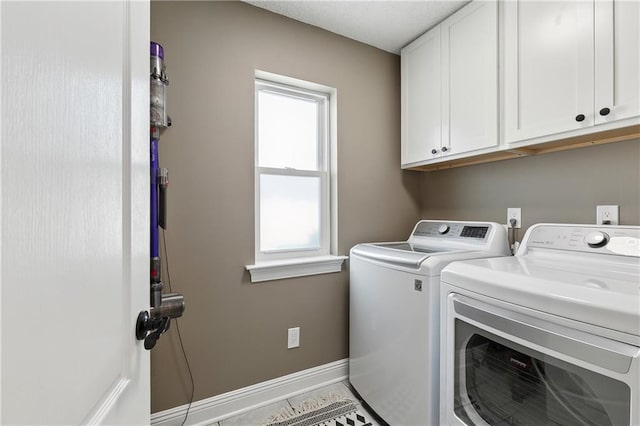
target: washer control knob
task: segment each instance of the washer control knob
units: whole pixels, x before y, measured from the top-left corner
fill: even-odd
[[[599,231],[592,231],[585,236],[585,242],[591,247],[596,248],[605,246],[609,242],[609,237],[606,233]]]
[[[449,225],[443,224],[438,229],[439,234],[446,234],[450,229]]]

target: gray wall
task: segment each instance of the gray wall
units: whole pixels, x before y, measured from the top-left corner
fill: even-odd
[[[596,204],[619,204],[622,224],[639,224],[640,140],[630,141],[430,173],[401,172],[399,165],[400,109],[400,70],[397,56],[239,2],[152,2],[152,39],[164,45],[170,82],[168,104],[174,125],[163,134],[160,145],[162,165],[170,169],[168,246],[173,290],[186,294],[187,311],[179,323],[195,379],[195,401],[348,356],[348,272],[253,284],[243,266],[254,262],[253,157],[253,76],[256,68],[338,88],[339,253],[344,255],[355,242],[405,239],[418,218],[505,221],[507,207],[522,207],[524,228],[538,222],[594,222]],[[152,353],[152,412],[187,403],[190,389],[174,326]],[[301,348],[286,350],[286,328],[301,326]]]
[[[168,106],[174,124],[160,137],[160,164],[170,169],[169,206],[167,241],[173,290],[184,293],[188,308],[179,323],[195,379],[195,401],[290,373],[345,358],[348,354],[348,272],[253,284],[243,266],[254,262],[254,124],[254,69],[259,69],[335,87],[338,91],[338,156],[339,254],[345,254],[358,241],[405,239],[420,215],[419,174],[399,170],[400,105],[399,101],[400,57],[239,2],[153,2],[151,6],[151,39],[164,45],[169,82]],[[190,390],[174,327],[152,352],[152,413],[186,403]],[[301,326],[301,348],[286,350],[286,328]]]
[[[461,220],[484,220],[506,223],[506,209],[510,207],[522,207],[523,228],[519,233],[519,241],[527,227],[540,222],[595,223],[596,205],[616,204],[620,206],[620,223],[627,225],[640,225],[640,140],[635,140],[615,143],[452,169],[424,174],[421,179],[421,201],[423,218]]]

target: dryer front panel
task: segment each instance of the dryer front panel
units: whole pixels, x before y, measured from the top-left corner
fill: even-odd
[[[493,306],[452,293],[447,299],[447,322],[452,332],[449,340],[446,364],[449,386],[444,390],[447,401],[449,424],[484,425],[521,425],[530,424],[561,425],[637,425],[638,395],[639,387],[638,368],[640,348],[603,338]]]

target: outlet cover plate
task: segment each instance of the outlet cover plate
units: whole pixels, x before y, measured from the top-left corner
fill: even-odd
[[[508,208],[507,211],[507,225],[510,229],[511,227],[510,219],[515,219],[516,221],[514,228],[520,229],[522,227],[521,212],[521,208]]]
[[[619,205],[598,205],[596,209],[596,224],[601,225],[619,225]]]
[[[296,327],[294,328],[289,328],[288,331],[288,343],[287,348],[289,349],[296,348],[300,346],[299,340],[300,336],[300,327]]]

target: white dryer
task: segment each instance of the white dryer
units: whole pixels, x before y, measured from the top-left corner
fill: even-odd
[[[442,271],[441,388],[441,421],[447,425],[640,425],[640,227],[549,224],[540,224],[529,228],[515,257],[457,262]]]
[[[438,424],[439,390],[439,319],[440,271],[452,261],[497,256],[506,256],[510,254],[505,226],[496,223],[423,220],[417,223],[408,241],[401,242],[360,244],[353,247],[350,253],[350,350],[349,375],[351,384],[368,405],[389,425],[420,426]]]

